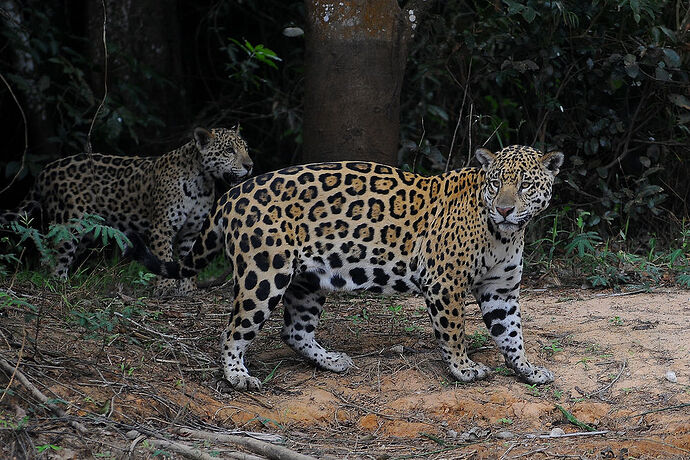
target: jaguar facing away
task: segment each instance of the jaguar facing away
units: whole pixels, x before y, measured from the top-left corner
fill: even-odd
[[[213,129],[195,128],[193,140],[177,149],[159,157],[132,157],[97,154],[80,154],[52,162],[38,176],[31,190],[16,212],[4,212],[0,219],[4,221],[16,220],[19,215],[42,213],[41,221],[53,223],[67,223],[74,218],[82,218],[86,213],[102,216],[107,224],[123,231],[136,231],[145,235],[157,257],[172,259],[176,245],[180,256],[186,255],[191,247],[215,201],[215,181],[220,180],[232,185],[250,174],[253,166],[245,141],[241,138],[238,126],[231,129]],[[68,240],[58,244],[56,248],[57,255],[54,270],[56,276],[65,279],[80,242]],[[193,288],[192,280],[184,280],[178,291],[185,292]],[[164,284],[158,287],[164,292],[175,288]]]
[[[248,346],[282,299],[284,310],[284,324],[281,337],[292,349],[319,367],[340,373],[354,364],[345,353],[327,351],[315,339],[315,332],[328,290],[366,290],[381,293],[417,292],[423,295],[438,344],[453,377],[466,383],[489,376],[489,368],[468,358],[465,330],[465,303],[471,293],[478,301],[485,323],[508,366],[525,382],[543,384],[554,380],[552,372],[527,361],[523,341],[519,300],[525,225],[549,204],[554,179],[564,159],[561,152],[542,153],[530,147],[510,146],[495,154],[483,148],[475,152],[482,168],[465,168],[434,177],[425,177],[379,164],[363,162],[334,162],[291,167],[254,177],[220,197],[216,211],[207,219],[189,254],[180,262],[159,260],[136,235],[131,235],[133,246],[126,250],[154,273],[173,278],[193,276],[223,249],[233,263],[235,276],[235,297],[229,324],[222,336],[223,375],[235,389],[259,389],[262,383],[248,373],[243,361]]]

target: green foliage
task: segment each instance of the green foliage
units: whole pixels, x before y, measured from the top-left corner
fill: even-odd
[[[560,209],[552,212],[539,221],[531,231],[538,234],[550,219],[550,236],[536,240],[528,245],[526,263],[527,270],[546,271],[565,270],[571,278],[585,278],[592,287],[618,287],[625,284],[634,284],[645,288],[651,284],[674,283],[690,288],[690,233],[685,222],[681,222],[678,237],[670,239],[662,245],[654,235],[640,248],[639,241],[628,237],[626,225],[615,237],[604,238],[590,222],[591,213],[578,209],[576,218],[571,218],[574,211],[566,205]]]
[[[32,221],[20,220],[11,222],[6,226],[13,234],[3,236],[0,242],[3,246],[0,256],[0,275],[7,276],[11,267],[21,263],[21,257],[24,252],[26,242],[31,241],[38,252],[40,256],[41,263],[48,264],[53,261],[55,252],[54,247],[58,243],[69,240],[74,241],[81,241],[86,238],[94,240],[104,246],[114,241],[122,252],[125,246],[131,243],[124,233],[117,229],[106,225],[104,219],[96,215],[86,214],[81,218],[72,218],[68,224],[51,224],[45,234],[31,226]]]
[[[23,416],[19,421],[15,421],[15,416],[3,410],[0,410],[0,428],[12,430],[17,431],[21,431],[28,425],[29,419],[28,415]],[[8,389],[8,393],[12,390]]]
[[[470,350],[482,348],[488,344],[490,340],[490,336],[487,332],[476,330],[475,332],[467,336],[468,338],[468,347]]]
[[[211,260],[208,266],[203,269],[197,276],[198,281],[214,280],[226,274],[226,272],[229,267],[229,262],[224,254],[220,254]]]
[[[249,62],[253,59],[261,63],[269,66],[277,70],[278,68],[274,61],[282,61],[275,52],[261,44],[258,44],[254,46],[249,43],[250,42],[246,40],[242,43],[232,38],[229,40],[247,53]]]
[[[53,444],[46,444],[42,445],[36,446],[37,451],[39,454],[42,453],[47,450],[52,450],[56,451],[61,449],[61,447]]]
[[[25,321],[28,322],[34,320],[38,314],[40,308],[18,297],[11,293],[4,291],[0,291],[0,312],[4,309],[14,308],[24,311]]]
[[[555,406],[565,417],[569,422],[581,429],[585,431],[595,431],[595,429],[579,420],[570,412],[561,406],[557,404]]]
[[[578,233],[574,248],[580,255],[591,250],[598,237],[606,241],[627,224],[629,237],[645,237],[656,226],[659,232],[668,228],[669,209],[686,216],[685,204],[675,198],[690,193],[690,184],[683,179],[690,171],[683,160],[690,152],[690,105],[684,90],[690,80],[687,49],[678,26],[687,5],[676,11],[677,2],[636,0],[608,1],[569,1],[505,0],[501,2],[443,2],[433,15],[421,22],[414,36],[402,99],[402,132],[404,161],[411,165],[418,155],[417,171],[444,169],[451,142],[455,138],[452,167],[465,165],[476,147],[489,140],[487,147],[495,149],[515,143],[534,145],[546,150],[561,149],[566,153],[566,164],[556,185],[555,202],[567,203],[589,213],[587,224],[593,233]]]
[[[557,339],[552,339],[549,344],[542,347],[542,349],[548,353],[548,354],[552,355],[558,352],[563,351],[563,346],[559,340]]]
[[[140,270],[139,269],[137,278],[132,282],[135,284],[143,285],[145,286],[149,285],[152,280],[155,279],[155,274],[148,272],[143,271],[145,270]]]
[[[71,322],[85,329],[87,333],[85,338],[92,339],[102,337],[112,339],[116,331],[120,324],[131,318],[135,318],[143,315],[143,311],[138,306],[130,305],[123,306],[121,305],[110,304],[102,308],[97,309],[77,308],[72,309],[69,313],[69,317]],[[133,342],[136,339],[130,338]]]

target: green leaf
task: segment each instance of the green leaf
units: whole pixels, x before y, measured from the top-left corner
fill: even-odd
[[[668,81],[672,80],[670,75],[666,70],[662,68],[657,66],[655,69],[655,78],[662,81]]]
[[[627,75],[632,78],[634,78],[638,77],[639,73],[639,66],[637,63],[633,63],[625,66],[625,70]]]
[[[427,107],[427,110],[430,114],[439,118],[442,120],[447,122],[449,119],[448,113],[442,108],[438,106],[429,104]]]
[[[522,16],[528,23],[532,23],[536,17],[537,13],[536,12],[533,8],[529,7],[525,7],[525,8],[522,12]]]
[[[568,411],[560,405],[556,404],[555,407],[561,411],[561,412],[566,418],[569,422],[584,430],[589,431],[595,431],[595,429],[584,423],[580,421],[575,417]]]
[[[631,9],[633,13],[633,17],[638,24],[640,20],[640,1],[638,0],[630,0],[629,3]]]
[[[668,48],[664,48],[663,53],[664,51],[664,61],[668,67],[676,68],[680,67],[681,63],[681,59],[677,52],[672,49]]]

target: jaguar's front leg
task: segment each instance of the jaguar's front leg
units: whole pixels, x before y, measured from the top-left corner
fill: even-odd
[[[449,287],[443,288],[439,282],[424,291],[428,313],[444,360],[448,365],[451,373],[456,379],[465,382],[470,382],[486,378],[490,375],[490,369],[485,365],[472,361],[467,355],[467,342],[465,334],[465,293],[461,291],[452,291]]]
[[[474,293],[480,306],[484,321],[491,334],[492,338],[503,355],[507,366],[515,371],[519,378],[533,384],[544,384],[554,381],[554,374],[546,368],[533,365],[526,359],[521,326],[521,316],[519,302],[519,281],[512,285],[493,284],[483,285],[475,289]]]

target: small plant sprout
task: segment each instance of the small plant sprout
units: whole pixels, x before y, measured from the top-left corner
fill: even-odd
[[[513,424],[513,420],[510,418],[506,417],[498,419],[498,422],[507,425],[511,425]]]
[[[548,354],[552,355],[558,352],[563,351],[563,346],[560,341],[559,339],[553,339],[549,344],[542,347],[542,349],[546,351]]]
[[[614,316],[613,318],[609,319],[609,323],[613,325],[614,326],[623,326],[624,322],[624,320],[619,316]]]
[[[38,453],[42,453],[45,451],[49,451],[51,450],[56,451],[62,449],[59,446],[51,444],[43,444],[45,445],[36,446]]]
[[[540,390],[537,388],[537,384],[533,384],[525,384],[528,393],[533,396],[541,396]]]
[[[468,336],[468,345],[470,350],[482,348],[482,347],[486,346],[490,339],[490,337],[488,333],[478,330]]]
[[[141,270],[138,273],[138,278],[133,281],[134,284],[142,285],[146,286],[154,279],[156,275],[152,273],[148,272],[143,272],[145,271]]]
[[[495,373],[506,376],[511,374],[512,372],[511,370],[504,366],[499,366],[494,369],[494,371]]]
[[[588,362],[592,360],[592,358],[590,357],[584,357],[579,360],[578,360],[576,364],[583,364],[584,369],[587,370],[589,369]]]

